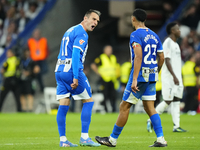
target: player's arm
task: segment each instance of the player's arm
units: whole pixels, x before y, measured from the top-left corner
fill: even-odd
[[[73,47],[72,58],[72,62],[73,76],[73,83],[71,84],[72,90],[77,88],[78,84],[78,80],[79,68],[80,52],[80,49],[79,49],[75,47]]]
[[[8,67],[8,63],[6,61],[5,63],[4,61],[3,66],[1,69],[1,74],[4,74],[6,71]]]
[[[165,58],[165,61],[167,68],[173,77],[174,83],[174,84],[179,85],[179,82],[172,68],[171,62],[170,58]]]
[[[158,57],[158,73],[159,73],[161,69],[164,62],[164,56],[163,52],[159,52],[157,53]]]
[[[134,65],[133,80],[132,85],[131,87],[133,92],[139,91],[138,87],[137,86],[137,80],[141,66],[142,60],[142,48],[139,43],[134,42],[132,46],[133,46],[135,56],[134,61]]]
[[[97,57],[94,62],[90,65],[91,69],[98,75],[100,76],[100,74],[98,70],[98,64],[102,63],[101,62],[100,58],[98,57]]]
[[[164,55],[162,43],[157,35],[158,42],[159,40],[157,47],[157,60],[158,64],[157,62],[158,66],[158,73],[159,73],[161,69],[164,62]]]

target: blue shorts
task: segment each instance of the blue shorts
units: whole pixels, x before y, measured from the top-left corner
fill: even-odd
[[[78,87],[75,89],[73,91],[70,85],[73,83],[73,73],[69,72],[57,72],[56,71],[55,76],[57,83],[57,100],[68,97],[72,96],[75,100],[78,100],[87,99],[91,98],[92,94],[90,85],[86,76],[83,72],[79,72],[78,83]]]
[[[155,102],[156,98],[156,87],[155,89],[156,82],[139,82],[137,86],[140,91],[138,91],[135,93],[133,92],[131,88],[132,82],[128,82],[124,92],[123,94],[123,98],[122,98],[123,100],[133,104],[135,104],[139,101],[137,100],[154,100]]]

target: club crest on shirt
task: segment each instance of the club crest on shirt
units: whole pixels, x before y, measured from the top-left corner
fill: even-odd
[[[80,45],[82,45],[85,41],[81,39],[82,40],[79,40]]]

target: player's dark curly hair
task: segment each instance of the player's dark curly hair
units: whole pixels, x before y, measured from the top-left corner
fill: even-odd
[[[89,16],[92,12],[95,13],[100,17],[101,16],[101,12],[97,10],[91,9],[87,11],[85,15],[85,16]]]
[[[171,29],[176,25],[178,24],[176,22],[173,22],[169,23],[166,27],[166,31],[169,36],[171,33]]]
[[[145,10],[141,9],[135,9],[133,13],[133,16],[135,16],[137,20],[141,22],[145,22],[147,15]]]

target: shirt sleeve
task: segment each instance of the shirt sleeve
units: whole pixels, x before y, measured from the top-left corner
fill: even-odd
[[[88,37],[88,36],[80,33],[81,34],[76,35],[76,37],[74,41],[73,48],[77,48],[81,50],[82,53],[87,45]]]
[[[133,32],[130,36],[130,43],[132,46],[133,42],[135,42],[141,45],[142,47],[142,42],[139,37],[136,33],[137,32]]]
[[[157,48],[157,52],[163,52],[163,48],[162,43],[159,38],[160,37],[157,38],[159,42],[158,43]]]
[[[164,57],[167,58],[171,58],[171,54],[170,41],[166,41],[163,45],[164,53]]]
[[[79,70],[79,66],[80,54],[80,49],[75,47],[73,47],[72,58],[72,62],[73,76],[75,79],[78,79]]]

